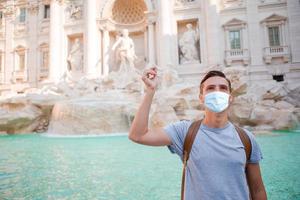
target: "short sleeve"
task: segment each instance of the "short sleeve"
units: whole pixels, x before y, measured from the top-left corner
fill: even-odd
[[[254,135],[249,131],[245,129],[244,129],[249,137],[251,142],[252,148],[252,150],[250,158],[249,163],[259,163],[263,158],[263,156],[259,145],[256,140]]]
[[[172,141],[172,144],[168,146],[168,149],[172,152],[170,153],[175,153],[181,157],[182,159],[183,149],[183,145],[185,137],[187,133],[188,129],[192,122],[184,120],[185,121],[181,121],[173,123],[170,124],[165,127],[164,126],[164,130]]]

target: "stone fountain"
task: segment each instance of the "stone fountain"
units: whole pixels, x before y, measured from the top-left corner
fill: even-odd
[[[127,132],[137,110],[143,94],[143,84],[141,80],[141,70],[136,68],[134,64],[137,57],[134,51],[134,43],[128,35],[128,30],[123,30],[123,34],[115,43],[112,48],[115,52],[119,60],[119,70],[110,72],[107,76],[93,78],[83,75],[82,48],[80,40],[76,40],[71,49],[67,59],[68,69],[57,83],[46,86],[40,89],[34,88],[27,89],[23,94],[9,94],[0,98],[0,133],[8,134],[37,132],[55,135],[84,135],[105,134]],[[245,68],[232,67],[228,68],[212,67],[205,70],[220,69],[231,79],[235,100],[231,108],[231,120],[241,126],[246,126],[253,130],[262,130],[293,129],[299,125],[300,117],[300,83],[279,83],[275,82],[266,84],[250,84]],[[150,125],[154,127],[162,127],[169,123],[184,119],[200,119],[204,116],[203,107],[198,100],[199,88],[199,82],[187,82],[180,78],[172,66],[158,68],[161,82],[153,102],[150,119]],[[187,53],[190,46],[185,46],[183,41],[181,47],[186,61],[195,57]]]

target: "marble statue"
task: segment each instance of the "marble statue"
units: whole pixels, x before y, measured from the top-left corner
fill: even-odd
[[[76,80],[80,78],[83,72],[83,48],[79,38],[76,38],[74,42],[68,55],[67,61],[68,63],[68,74],[69,78],[74,79]]]
[[[186,26],[187,29],[183,34],[179,40],[180,58],[180,63],[183,64],[197,61],[198,59],[199,61],[198,55],[198,51],[196,47],[197,41],[198,41],[197,32],[193,29],[193,25],[189,23]]]
[[[73,44],[69,53],[67,61],[68,61],[69,66],[69,70],[72,71],[82,71],[83,69],[83,51],[81,43],[79,38],[76,38]]]
[[[77,20],[82,18],[82,6],[77,5],[73,4],[72,3],[69,7],[69,18],[72,19]]]
[[[134,62],[137,57],[135,53],[134,44],[133,40],[129,37],[129,34],[127,29],[123,29],[121,35],[113,45],[112,48],[113,52],[114,50],[118,61],[120,61],[120,65],[119,70],[120,73],[128,73],[133,72],[135,71]]]

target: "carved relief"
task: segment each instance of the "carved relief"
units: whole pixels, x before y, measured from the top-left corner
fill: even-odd
[[[16,13],[16,8],[12,5],[8,5],[3,11],[4,15],[6,18],[11,17],[13,17]]]
[[[83,5],[81,4],[75,3],[77,2],[74,2],[70,3],[66,9],[67,15],[67,20],[78,20],[82,19],[83,15]]]
[[[176,0],[175,2],[175,6],[183,6],[191,4],[196,2],[196,0]]]
[[[16,37],[26,36],[25,35],[27,34],[28,30],[28,25],[25,23],[19,23],[15,25],[15,28],[14,33]]]

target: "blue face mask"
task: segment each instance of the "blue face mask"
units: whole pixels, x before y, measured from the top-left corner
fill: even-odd
[[[229,94],[222,92],[221,92],[215,91],[217,92],[212,92],[206,95],[205,96],[205,100],[204,104],[206,108],[207,108],[211,111],[217,113],[224,111],[228,106],[229,104]]]

